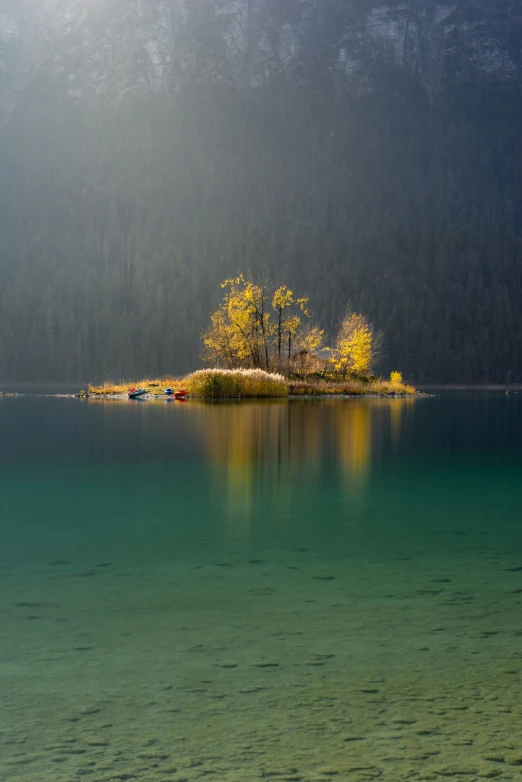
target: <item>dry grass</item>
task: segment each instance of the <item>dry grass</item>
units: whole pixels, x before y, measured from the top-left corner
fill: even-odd
[[[281,398],[290,395],[304,396],[345,395],[359,396],[376,394],[381,395],[395,394],[411,395],[416,393],[416,389],[410,385],[378,379],[374,381],[366,382],[351,380],[340,382],[320,380],[305,380],[287,381],[284,377],[259,370],[200,370],[182,378],[169,376],[155,379],[148,378],[137,381],[105,382],[98,386],[90,384],[87,391],[90,395],[102,397],[126,395],[131,387],[145,388],[150,395],[163,396],[166,388],[187,389],[192,396],[204,398]]]
[[[394,382],[379,380],[371,386],[374,390],[375,393],[386,394],[400,394],[411,395],[416,393],[416,389],[414,386],[400,382]]]
[[[359,381],[334,382],[320,381],[301,381],[290,383],[289,388],[290,395],[306,396],[339,395],[347,395],[360,396],[376,394],[380,395],[391,394],[411,395],[416,393],[416,389],[412,386],[399,383],[392,383],[388,381],[378,380],[377,381],[366,383]]]
[[[197,371],[187,377],[187,388],[191,394],[204,398],[219,398],[223,399],[238,398],[280,398],[288,396],[288,387],[286,379],[281,375],[264,371],[260,369],[240,369],[232,370],[206,369]]]
[[[170,376],[164,378],[154,379],[148,378],[137,380],[116,382],[106,381],[100,385],[89,385],[88,393],[94,396],[103,397],[127,395],[130,388],[144,388],[149,395],[163,396],[165,389],[171,387],[176,390],[185,389],[193,396],[204,398],[252,398],[275,397],[279,398],[288,396],[288,387],[286,381],[282,376],[265,372],[259,369],[251,370],[225,370],[209,369],[197,371],[185,377],[177,378]]]
[[[177,389],[185,388],[184,383],[186,380],[169,376],[164,378],[154,379],[147,378],[136,381],[121,381],[116,383],[111,381],[105,381],[100,385],[89,384],[88,389],[88,394],[102,396],[123,395],[127,394],[130,388],[145,388],[148,393],[155,395],[164,395],[164,390],[170,387]]]

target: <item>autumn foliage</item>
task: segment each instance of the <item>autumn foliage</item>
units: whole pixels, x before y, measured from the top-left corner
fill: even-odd
[[[275,288],[266,277],[254,282],[248,280],[242,274],[224,281],[221,286],[225,291],[223,302],[211,317],[211,324],[203,335],[205,361],[213,365],[229,369],[250,368],[261,368],[267,371],[275,370],[288,373],[294,355],[299,351],[305,350],[312,351],[320,348],[324,337],[324,332],[310,323],[310,313],[307,307],[308,299],[304,297],[299,298],[285,285]]]
[[[364,315],[353,313],[349,313],[343,320],[339,329],[335,348],[332,354],[332,361],[335,371],[345,378],[349,375],[359,376],[370,374],[375,355],[375,340],[373,330]]]
[[[214,366],[231,370],[248,368],[279,372],[288,377],[315,373],[329,379],[362,377],[370,374],[376,357],[379,339],[367,318],[361,314],[348,312],[339,327],[333,347],[326,347],[324,331],[312,321],[308,297],[298,296],[286,285],[274,286],[266,276],[253,282],[240,274],[221,283],[225,293],[222,303],[211,317],[211,324],[203,335],[205,361]],[[313,359],[307,361],[303,357]]]

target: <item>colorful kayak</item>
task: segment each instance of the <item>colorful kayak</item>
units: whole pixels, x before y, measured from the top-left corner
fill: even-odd
[[[181,400],[186,398],[188,394],[188,391],[184,390],[179,390],[174,393],[175,399]]]
[[[167,388],[164,393],[168,396],[172,396],[174,394],[174,390],[171,388]]]
[[[128,395],[129,399],[136,399],[143,396],[147,394],[147,390],[142,388],[141,389],[135,388],[129,390]]]

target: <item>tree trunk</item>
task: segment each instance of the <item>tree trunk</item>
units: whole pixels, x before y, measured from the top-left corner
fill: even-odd
[[[264,346],[265,354],[265,361],[267,372],[270,368],[269,355],[265,324],[264,317],[264,293],[263,295],[261,307],[261,316],[260,320]]]
[[[281,360],[282,338],[282,307],[279,307],[278,322],[278,360],[280,365]]]

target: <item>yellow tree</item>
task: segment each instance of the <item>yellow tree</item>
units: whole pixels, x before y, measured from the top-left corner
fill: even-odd
[[[239,357],[234,342],[234,331],[228,318],[228,313],[226,308],[223,304],[211,317],[211,324],[202,336],[203,342],[205,347],[203,357],[206,362],[212,365],[232,369],[237,368],[240,364]]]
[[[283,347],[283,341],[284,339],[287,362],[290,363],[292,352],[292,348],[302,327],[302,316],[309,318],[310,314],[307,308],[308,298],[294,298],[294,294],[285,284],[276,289],[272,299],[272,306],[277,314],[277,322],[274,326],[276,346],[277,361],[280,367],[282,363]]]
[[[301,326],[293,342],[294,347],[293,354],[291,361],[291,371],[299,376],[324,372],[324,352],[322,352],[324,337],[324,331],[317,326],[306,323]],[[316,355],[318,351],[321,351],[321,356]]]
[[[337,339],[336,347],[333,353],[332,360],[335,370],[344,376],[348,374],[359,375],[369,374],[374,357],[374,338],[373,331],[365,316],[357,313],[351,313],[345,317],[340,327]]]
[[[293,303],[293,292],[284,285],[282,285],[274,293],[272,301],[272,305],[277,314],[276,337],[278,361],[280,362],[282,351],[282,345],[284,326],[284,310]]]
[[[308,321],[310,314],[307,308],[308,298],[295,298],[293,292],[284,284],[275,290],[266,276],[256,281],[247,280],[242,273],[235,277],[225,280],[221,286],[225,291],[223,302],[211,318],[211,324],[202,336],[205,348],[203,358],[210,363],[229,368],[244,367],[262,367],[268,370],[275,364],[282,370],[284,364],[289,367],[295,347],[313,350],[321,344],[324,333],[316,327],[310,327]],[[270,305],[277,315],[274,319]]]
[[[305,350],[310,353],[321,349],[324,341],[324,330],[319,328],[320,327],[307,324],[301,330],[298,336],[300,349]]]
[[[268,301],[268,284],[266,279],[256,283],[246,280],[242,274],[226,280],[220,285],[226,292],[222,305],[211,318],[211,325],[203,335],[205,350],[204,357],[208,360],[216,362],[224,366],[248,366],[269,368],[270,362],[269,350],[270,316],[267,305]]]

